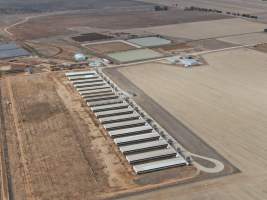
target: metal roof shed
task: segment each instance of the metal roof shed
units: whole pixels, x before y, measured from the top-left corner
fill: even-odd
[[[83,95],[83,98],[91,98],[105,96],[110,96],[115,94],[115,93],[111,91],[112,92],[103,92],[96,94],[89,94]]]
[[[75,85],[77,84],[88,83],[97,82],[101,82],[104,80],[100,78],[96,78],[94,79],[88,79],[78,80],[74,80],[71,82]]]
[[[134,112],[134,110],[133,109],[129,107],[129,108],[122,109],[112,110],[107,111],[95,112],[96,117],[99,118],[108,117],[122,115],[126,114],[130,114]]]
[[[141,174],[156,171],[168,168],[180,166],[186,165],[188,163],[181,157],[174,157],[176,158],[171,158],[162,160],[152,161],[154,162],[149,162],[141,164],[134,165],[133,167],[134,171],[138,174]]]
[[[87,102],[94,102],[106,100],[117,99],[120,97],[117,95],[112,95],[110,96],[103,96],[101,97],[87,98],[88,97],[84,98]]]
[[[121,130],[109,131],[109,135],[113,138],[127,136],[137,135],[140,134],[153,132],[151,131],[153,130],[151,126],[147,125],[146,125],[144,126],[143,126],[131,128]]]
[[[97,86],[93,86],[91,87],[89,86],[81,88],[75,88],[79,91],[86,91],[93,90],[102,89],[111,88],[108,84],[102,83],[101,84]]]
[[[93,79],[99,78],[99,75],[81,75],[77,76],[70,76],[67,78],[71,81],[78,80]]]
[[[95,82],[85,83],[78,84],[74,84],[75,88],[82,88],[89,87],[98,86],[106,84],[104,81],[99,81]]]
[[[130,114],[115,116],[103,118],[100,118],[99,120],[102,124],[106,124],[120,122],[126,121],[139,119],[140,117],[140,115],[136,113],[132,113],[134,114]]]
[[[131,144],[135,144],[143,142],[148,141],[158,140],[160,137],[160,135],[156,132],[151,132],[153,133],[149,133],[138,135],[122,137],[114,139],[114,142],[119,146]]]
[[[117,98],[119,99],[112,99],[100,101],[87,102],[87,105],[91,107],[99,106],[104,105],[108,105],[120,103],[123,103],[123,99]]]
[[[114,130],[122,129],[126,128],[135,127],[142,126],[146,124],[146,123],[147,122],[142,119],[135,119],[137,120],[132,120],[128,121],[120,122],[105,124],[103,125],[105,129],[109,131]]]
[[[100,106],[91,107],[91,110],[94,112],[106,111],[110,110],[114,110],[123,108],[127,108],[130,106],[126,103],[119,103],[117,104],[108,105]]]
[[[168,144],[165,140],[158,140],[154,141],[150,141],[142,143],[129,145],[125,146],[121,146],[120,149],[121,152],[126,155],[134,153],[143,152],[148,150],[157,149],[167,148]]]
[[[167,148],[169,149],[163,149],[150,151],[142,153],[127,155],[126,156],[127,161],[131,164],[140,163],[142,162],[154,160],[162,158],[168,158],[176,156],[177,152],[172,148]]]
[[[64,74],[67,76],[74,76],[89,75],[94,75],[97,73],[94,71],[79,71],[77,72],[68,72]]]
[[[101,89],[98,89],[86,91],[81,91],[79,92],[82,97],[86,96],[85,95],[100,94],[98,93],[108,92],[112,92],[112,89],[110,88],[105,88]]]

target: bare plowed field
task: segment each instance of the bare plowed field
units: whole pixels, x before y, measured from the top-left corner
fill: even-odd
[[[127,182],[128,174],[124,166],[120,164],[120,160],[112,150],[112,148],[102,135],[100,131],[89,118],[82,118],[82,114],[86,116],[84,112],[80,114],[76,113],[82,108],[76,107],[71,110],[67,107],[73,103],[66,94],[64,88],[58,87],[51,77],[45,75],[43,76],[23,77],[7,80],[1,86],[5,97],[4,101],[12,102],[11,107],[5,108],[6,131],[8,143],[12,185],[12,192],[15,199],[29,199],[33,198],[46,199],[94,199],[103,192],[113,191],[113,187],[123,187]],[[107,144],[99,150],[100,143]]]
[[[70,29],[77,27],[89,27],[106,30],[109,29],[113,30],[133,28],[147,27],[163,25],[169,24],[173,24],[197,21],[221,19],[226,17],[222,15],[212,14],[208,14],[200,12],[186,12],[182,10],[173,10],[161,12],[149,11],[143,11],[145,10],[137,11],[128,11],[124,9],[120,9],[119,11],[106,11],[82,12],[74,14],[66,14],[49,16],[32,19],[25,23],[12,28],[9,30],[19,39],[33,39],[73,33]]]
[[[265,100],[267,97],[267,70],[266,66],[267,62],[266,54],[254,50],[244,49],[236,49],[238,50],[225,51],[207,54],[203,56],[209,65],[189,69],[155,63],[148,63],[140,65],[120,68],[119,71],[133,83],[181,121],[234,165],[241,170],[240,174],[211,181],[205,181],[201,183],[189,185],[179,188],[177,187],[137,196],[128,199],[140,200],[151,199],[159,200],[163,199],[174,200],[178,199],[185,200],[191,199],[204,200],[210,199],[225,200],[237,200],[266,199],[267,195],[266,191],[267,181],[266,177],[267,173],[267,150],[266,146],[267,140],[267,104]],[[196,151],[203,149],[203,145],[195,146]],[[178,130],[176,135],[180,135]]]

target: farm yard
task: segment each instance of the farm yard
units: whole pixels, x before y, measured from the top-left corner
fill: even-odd
[[[83,104],[78,94],[77,95],[62,74],[48,74],[50,73],[25,77],[23,76],[6,78],[1,80],[1,111],[4,117],[1,118],[2,123],[1,132],[6,138],[6,142],[8,149],[8,162],[6,174],[10,182],[8,184],[14,198],[67,199],[65,198],[85,199],[101,199],[123,193],[143,191],[145,189],[152,189],[160,185],[173,184],[188,179],[194,178],[198,173],[195,167],[185,167],[175,168],[151,174],[147,174],[136,177],[123,157],[117,151],[111,140],[107,137],[105,132],[94,118],[91,112]]]
[[[7,2],[0,0],[0,54],[0,160],[0,200],[52,200],[56,199],[121,200],[205,200],[209,199],[224,200],[260,200],[267,199],[267,134],[267,78],[267,2],[259,0],[149,0],[78,0],[74,2],[69,0],[41,0],[37,3],[30,0]]]

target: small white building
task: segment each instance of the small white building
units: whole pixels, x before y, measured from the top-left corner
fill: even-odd
[[[181,64],[186,67],[189,67],[199,65],[200,63],[199,61],[191,57],[180,57],[179,62]]]
[[[180,64],[184,66],[185,67],[189,67],[199,65],[202,63],[198,62],[200,61],[196,59],[191,56],[180,56],[182,57],[176,56],[174,56],[167,59],[171,64]]]
[[[87,58],[84,54],[80,53],[78,53],[74,55],[74,60],[77,62],[82,62],[87,60]]]
[[[102,58],[97,58],[93,59],[90,59],[89,64],[89,66],[94,67],[100,67],[108,65],[111,63],[109,60]]]

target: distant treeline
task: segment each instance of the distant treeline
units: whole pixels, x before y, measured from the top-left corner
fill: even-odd
[[[215,9],[204,8],[192,6],[188,7],[187,7],[183,10],[188,11],[199,11],[206,12],[219,13],[223,13],[228,15],[237,16],[249,18],[258,19],[258,16],[244,13],[232,12],[226,12],[224,13],[223,11]]]
[[[191,7],[187,7],[183,10],[188,11],[198,11],[207,12],[220,13],[224,13],[222,11],[215,9],[211,9],[198,7],[190,6]]]
[[[26,8],[21,9],[23,8],[0,8],[0,15],[3,14],[17,14],[32,13],[38,13],[42,12],[42,11],[38,9]]]
[[[168,6],[164,6],[156,5],[155,7],[154,5],[154,10],[157,11],[167,11],[169,9]]]

